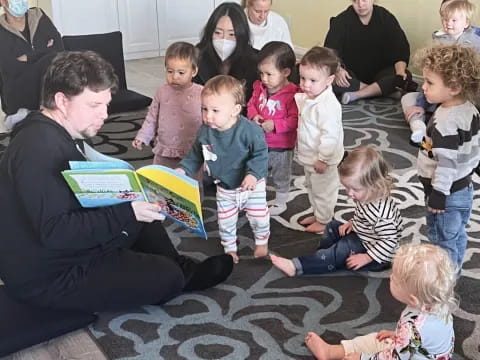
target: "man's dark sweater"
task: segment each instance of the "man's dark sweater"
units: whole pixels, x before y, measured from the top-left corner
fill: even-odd
[[[70,283],[82,277],[87,264],[96,261],[103,254],[116,248],[129,246],[137,236],[142,226],[136,221],[130,202],[110,207],[86,209],[81,207],[60,172],[69,169],[68,160],[85,160],[72,139],[65,129],[54,121],[38,112],[34,112],[14,128],[11,141],[0,163],[0,226],[2,233],[0,240],[0,277],[11,292],[20,297],[36,296],[47,291],[57,292],[67,288]]]
[[[347,69],[351,70],[362,82],[369,84],[375,81],[374,77],[379,71],[392,66],[399,61],[409,62],[410,52],[409,44],[404,33],[395,17],[389,11],[382,7],[374,5],[372,16],[368,25],[363,25],[352,6],[350,6],[343,12],[331,19],[330,28],[325,40],[324,46],[334,49]]]

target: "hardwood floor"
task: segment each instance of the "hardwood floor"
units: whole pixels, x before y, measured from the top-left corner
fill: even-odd
[[[79,330],[60,337],[2,358],[0,360],[55,360],[64,359],[87,360],[107,360],[107,358],[85,330]],[[149,96],[153,96],[157,88],[165,82],[164,77],[164,60],[162,56],[158,58],[145,59],[126,61],[126,73],[128,88]],[[3,118],[2,114],[0,114],[0,118]]]

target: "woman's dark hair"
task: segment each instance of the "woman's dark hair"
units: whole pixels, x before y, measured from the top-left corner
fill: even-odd
[[[245,12],[239,4],[232,2],[226,2],[221,4],[213,11],[206,24],[203,30],[200,42],[197,46],[201,53],[207,53],[210,58],[218,60],[218,66],[220,65],[221,61],[215,51],[213,44],[213,34],[221,17],[228,16],[231,20],[234,29],[236,41],[236,46],[233,52],[228,59],[233,63],[245,54],[250,53],[250,31],[247,18]]]
[[[99,92],[108,89],[115,93],[118,86],[118,79],[111,64],[105,60],[99,55],[92,51],[65,51],[57,54],[48,68],[44,76],[40,101],[42,106],[48,109],[56,109],[55,94],[61,92],[69,98],[81,94],[85,88],[95,92]]]
[[[287,43],[280,41],[271,41],[264,45],[257,55],[258,65],[268,58],[272,58],[276,68],[282,70],[287,68],[292,71],[295,66],[296,60],[295,54],[293,50]]]

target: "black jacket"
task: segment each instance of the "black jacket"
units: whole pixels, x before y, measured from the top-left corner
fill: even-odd
[[[18,298],[28,298],[50,291],[58,292],[67,288],[75,280],[84,275],[85,264],[96,260],[106,252],[132,245],[141,229],[141,223],[137,222],[130,203],[107,207],[86,209],[81,207],[60,172],[69,168],[68,160],[84,160],[71,137],[64,128],[54,121],[38,112],[33,112],[13,129],[11,141],[0,162],[0,226],[2,233],[0,240],[0,277],[5,283],[9,292]]]
[[[246,96],[245,101],[247,103],[251,96],[253,91],[253,83],[258,77],[256,51],[251,47],[249,47],[245,54],[239,57],[232,63],[229,74],[237,79],[246,82],[244,83]],[[200,50],[199,69],[198,73],[194,79],[194,82],[203,85],[211,78],[217,75],[220,75],[221,61],[219,57],[215,54],[210,54],[209,52]]]
[[[335,50],[347,69],[351,70],[361,81],[369,84],[374,82],[375,74],[384,69],[392,66],[399,61],[409,62],[410,50],[406,36],[395,17],[389,11],[382,7],[374,5],[372,17],[368,25],[363,25],[352,6],[330,20],[330,27],[325,40],[324,46]]]
[[[2,101],[2,109],[7,114],[16,113],[19,108],[25,108],[33,110],[39,109],[39,101],[41,82],[44,73],[56,53],[64,49],[60,35],[50,19],[38,8],[30,8],[26,14],[30,33],[30,42],[25,39],[22,34],[7,23],[5,14],[0,17],[0,93]],[[16,60],[23,55],[27,56],[27,62]]]

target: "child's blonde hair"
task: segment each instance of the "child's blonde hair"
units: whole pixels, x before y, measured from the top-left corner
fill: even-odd
[[[177,58],[188,61],[190,62],[194,70],[198,68],[198,64],[199,52],[198,48],[191,44],[186,42],[173,42],[167,49],[165,55],[165,66],[167,66],[167,61],[174,58]]]
[[[229,75],[217,75],[206,82],[201,93],[201,96],[206,96],[214,94],[218,94],[227,93],[231,94],[234,99],[235,103],[244,106],[245,104],[245,97],[244,86],[240,81],[233,77]]]
[[[357,148],[350,152],[348,152],[346,156],[339,166],[338,169],[340,177],[354,177],[358,179],[360,185],[368,190],[368,202],[373,200],[389,196],[393,186],[393,180],[389,173],[390,171],[390,166],[384,159],[379,151],[372,146],[363,146]]]
[[[398,249],[393,260],[393,271],[396,277],[408,292],[413,295],[418,299],[420,309],[436,313],[443,313],[451,311],[457,304],[454,292],[454,288],[456,280],[456,269],[447,252],[442,248],[436,245],[428,244],[404,244]]]
[[[336,73],[337,70],[340,65],[340,60],[336,54],[334,50],[324,47],[315,46],[306,52],[300,61],[300,65],[306,65],[314,67],[320,69],[324,68],[328,70],[328,75],[332,75]]]
[[[442,19],[448,19],[453,16],[453,14],[457,12],[464,13],[468,21],[470,22],[475,12],[475,5],[467,0],[453,0],[444,6],[441,6],[440,10],[440,14]]]
[[[420,50],[416,55],[416,61],[421,68],[425,68],[439,75],[447,87],[451,89],[460,89],[460,96],[473,103],[478,104],[480,96],[480,57],[473,48],[456,45],[438,45],[432,47]]]

